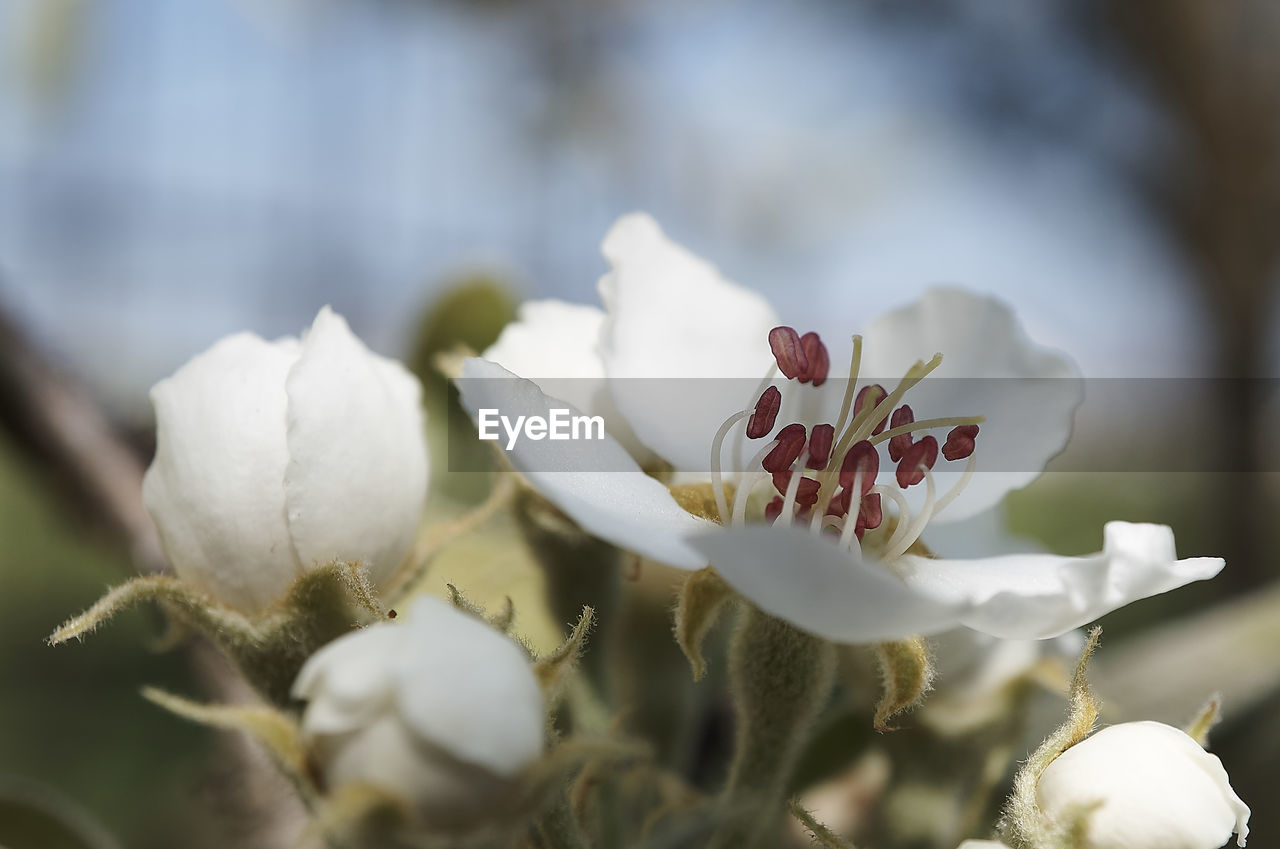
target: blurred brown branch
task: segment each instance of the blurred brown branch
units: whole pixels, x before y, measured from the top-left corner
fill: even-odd
[[[1280,6],[1269,0],[1159,0],[1155,2],[1114,2],[1107,4],[1118,31],[1189,141],[1179,158],[1150,186],[1151,196],[1199,275],[1195,278],[1214,330],[1218,374],[1235,379],[1219,381],[1219,437],[1209,448],[1230,454],[1231,468],[1262,469],[1262,404],[1260,381],[1266,370],[1264,361],[1280,251],[1280,56],[1274,48],[1280,33]],[[1261,474],[1218,475],[1219,492],[1209,501],[1225,506],[1217,516],[1205,518],[1219,524],[1221,552],[1231,565],[1222,577],[1238,591],[1268,580],[1265,533],[1269,517]]]
[[[64,485],[60,489],[94,520],[106,525],[116,538],[125,543],[138,570],[147,574],[167,568],[158,537],[141,501],[142,463],[97,406],[72,381],[43,358],[11,315],[0,306],[0,426],[8,432],[21,452]]]
[[[11,315],[0,304],[0,427],[37,471],[62,484],[57,488],[94,522],[105,527],[129,553],[138,570],[147,574],[168,569],[158,536],[140,498],[144,463],[96,403],[68,376],[45,359]],[[305,846],[306,815],[300,803],[264,753],[244,735],[223,735],[218,755],[215,803],[237,845],[268,849]],[[193,638],[188,651],[190,661],[211,697],[222,702],[251,702],[258,697],[205,639]],[[201,841],[184,840],[185,845],[195,845]]]

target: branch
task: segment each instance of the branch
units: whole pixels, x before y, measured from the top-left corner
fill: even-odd
[[[138,571],[153,576],[169,571],[157,533],[141,501],[143,462],[93,400],[70,378],[44,358],[8,312],[0,304],[0,428],[11,436],[21,452],[44,466],[35,470],[62,481],[91,518],[106,527],[128,553]],[[236,822],[254,830],[255,845],[267,849],[299,848],[306,828],[306,812],[265,752],[242,735],[225,735],[218,764],[220,800],[233,808]],[[206,640],[196,639],[188,648],[188,658],[211,697],[221,703],[256,703],[258,697]]]

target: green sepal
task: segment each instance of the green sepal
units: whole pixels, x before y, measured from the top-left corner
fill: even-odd
[[[902,640],[880,643],[874,646],[883,681],[883,694],[876,707],[873,723],[874,728],[879,731],[889,731],[896,730],[887,724],[891,718],[920,704],[931,687],[934,671],[930,661],[926,643],[922,637],[912,637]]]
[[[143,698],[186,720],[221,730],[242,731],[262,745],[282,772],[290,781],[308,803],[313,803],[319,793],[310,776],[306,751],[299,725],[292,715],[268,705],[226,705],[198,703],[153,687],[147,687],[142,690]]]
[[[296,579],[281,602],[253,617],[225,606],[176,576],[140,576],[114,588],[88,610],[68,620],[47,639],[50,645],[62,644],[73,638],[82,639],[118,613],[146,600],[161,603],[185,624],[209,637],[237,666],[244,676],[268,701],[281,706],[289,703],[291,687],[303,663],[321,646],[362,625],[385,616],[366,571],[357,563],[337,562],[308,571]]]
[[[586,646],[588,636],[595,624],[595,611],[589,606],[583,608],[576,624],[570,634],[560,646],[534,663],[534,671],[550,705],[554,705],[564,694],[566,685],[571,675],[577,669]]]
[[[1186,728],[1185,732],[1203,748],[1207,748],[1209,732],[1217,725],[1221,718],[1221,694],[1214,694],[1199,711]]]
[[[1015,776],[1013,791],[1004,809],[998,828],[1002,839],[1013,849],[1077,849],[1081,846],[1088,817],[1095,806],[1077,806],[1052,823],[1040,811],[1036,796],[1038,782],[1045,769],[1065,751],[1085,739],[1092,732],[1100,712],[1100,703],[1091,690],[1087,677],[1088,664],[1100,641],[1101,627],[1095,627],[1091,631],[1077,663],[1068,696],[1068,718],[1032,754]]]
[[[707,664],[702,651],[702,646],[708,634],[716,624],[725,602],[733,596],[733,590],[712,567],[707,567],[688,574],[679,592],[674,622],[675,639],[689,661],[694,682],[701,680],[707,672]]]

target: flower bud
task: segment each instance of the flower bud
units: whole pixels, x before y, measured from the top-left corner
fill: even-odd
[[[294,697],[309,701],[302,719],[303,735],[329,791],[355,784],[375,786],[413,806],[432,827],[451,828],[494,817],[503,795],[513,787],[517,774],[540,757],[543,748],[545,720],[544,698],[527,655],[514,641],[473,616],[435,598],[418,598],[405,620],[385,621],[344,636],[321,649],[304,665],[293,688]]]
[[[1055,820],[1070,817],[1096,804],[1086,817],[1084,849],[1219,849],[1235,831],[1239,847],[1245,847],[1250,811],[1230,787],[1228,775],[1217,757],[1208,753],[1184,732],[1159,722],[1141,721],[1108,727],[1070,748],[1048,766],[1039,779],[1036,798],[1043,815]]]
[[[177,575],[231,607],[254,614],[280,599],[294,580],[309,569],[338,560],[360,562],[376,583],[387,578],[403,559],[413,541],[426,496],[427,470],[420,383],[400,364],[369,352],[339,316],[325,307],[301,341],[289,337],[270,343],[248,332],[226,337],[154,387],[151,394],[157,417],[157,450],[144,482],[144,499]]]

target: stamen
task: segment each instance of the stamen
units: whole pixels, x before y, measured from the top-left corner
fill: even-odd
[[[892,537],[897,537],[897,531],[910,522],[911,513],[909,505],[905,497],[899,489],[878,485],[872,488],[871,494],[886,496],[894,502],[898,509],[898,524]]]
[[[766,505],[764,513],[766,520],[771,523],[775,522],[783,512],[784,500],[781,496],[776,496]]]
[[[911,445],[903,454],[896,471],[896,479],[899,486],[904,489],[919,483],[924,479],[926,472],[932,468],[936,462],[938,454],[938,444],[936,438],[930,435]]]
[[[976,466],[976,454],[970,454],[965,469],[960,478],[944,496],[939,499],[934,511],[935,516],[953,501],[963,490],[973,476]]]
[[[846,514],[840,540],[840,545],[847,548],[853,545],[853,538],[858,534],[858,517]],[[851,493],[855,491],[861,491],[863,483],[862,469],[860,465],[845,491]]]
[[[856,385],[859,376],[862,345],[862,337],[855,334],[852,338],[852,351],[848,378],[840,412],[835,429],[836,433],[843,434],[848,418],[853,397],[853,389]]]
[[[767,472],[758,472],[745,475],[745,479],[735,494],[732,522],[734,527],[741,527],[745,522],[745,518],[747,503],[752,490],[767,476]]]
[[[830,361],[827,349],[816,332],[809,332],[800,337],[800,343],[808,363],[807,367],[800,379],[801,384],[811,380],[814,387],[821,386],[827,379],[829,373]]]
[[[859,522],[856,517],[849,515],[845,515],[843,523],[839,543],[840,547],[852,550],[857,544],[856,540],[858,527]],[[858,548],[860,552],[860,546]]]
[[[887,396],[887,391],[879,384],[870,384],[859,390],[853,408],[855,419],[866,409],[871,409]],[[878,435],[885,429],[886,421],[882,418],[871,431],[872,435]]]
[[[952,461],[971,456],[975,448],[975,441],[980,428],[975,424],[957,426],[949,432],[942,448],[943,455],[948,461]]]
[[[839,476],[839,483],[846,489],[852,490],[855,479],[860,475],[861,481],[859,488],[860,496],[865,495],[874,484],[879,471],[879,454],[869,441],[863,440],[853,445],[843,459]]]
[[[909,434],[938,428],[981,424],[986,421],[984,416],[967,416],[963,417],[943,417],[909,422],[888,430],[870,439],[875,445],[887,440],[891,440],[903,434]]]
[[[891,543],[884,556],[885,562],[891,562],[902,556],[910,546],[917,541],[934,513],[936,490],[933,475],[926,470],[925,477],[927,489],[925,502],[920,512],[905,533],[896,544]],[[899,531],[904,526],[900,520]],[[895,537],[899,536],[895,531]]]
[[[715,497],[721,524],[728,518],[729,510],[723,485],[721,465],[722,461],[722,446],[727,435],[736,423],[747,416],[751,415],[751,411],[741,411],[729,417],[720,427],[712,441],[710,462],[713,493]]]
[[[765,471],[772,473],[789,470],[805,448],[806,432],[804,425],[797,423],[793,423],[784,427],[777,435],[776,439],[778,444],[763,460],[761,464]]]
[[[787,484],[782,513],[789,520],[793,513],[801,483],[806,480],[802,475],[789,472],[785,472],[790,478]],[[776,488],[778,481],[778,475],[774,474],[774,482]],[[816,491],[813,496],[816,498]]]
[[[878,403],[854,433],[841,437],[841,444],[867,438],[872,430],[866,427],[866,421],[878,423],[889,414],[889,410],[893,409],[908,391],[921,382],[943,362],[941,353],[936,353],[928,362],[918,361],[911,366],[892,392],[888,396]]]
[[[778,367],[775,361],[770,366],[750,397],[758,400],[777,375]],[[745,428],[733,434],[733,440],[731,448],[732,452],[731,456],[740,462],[742,454],[743,441],[745,437]]]
[[[832,498],[827,506],[826,515],[841,516],[846,515],[850,508],[852,496],[853,488],[841,488],[841,490]]]
[[[778,326],[769,331],[769,342],[779,369],[787,379],[807,378],[809,362],[799,334],[794,328],[787,326]]]
[[[809,457],[806,464],[807,468],[815,470],[822,470],[827,467],[834,437],[834,427],[829,424],[818,424],[812,428],[809,440]]]
[[[821,518],[821,529],[825,530],[830,527],[842,532],[845,523],[843,517],[829,514]]]
[[[869,436],[873,427],[889,415],[890,411],[910,389],[920,382],[941,364],[943,360],[941,353],[936,353],[928,362],[918,361],[909,368],[892,392],[869,411],[860,416],[855,417],[849,424],[847,430],[840,434],[834,452],[835,456],[842,456],[852,444]],[[820,504],[826,505],[834,491],[834,487],[830,487],[830,469],[823,477],[825,494],[820,498]],[[816,533],[817,522],[813,525]],[[871,427],[866,426],[868,422],[872,423]]]
[[[751,439],[762,438],[772,431],[782,404],[782,396],[780,390],[774,386],[769,386],[759,397],[754,410],[751,414],[746,429],[746,436]]]
[[[892,429],[897,430],[898,434],[889,439],[889,445],[888,452],[891,460],[895,462],[900,461],[905,453],[911,446],[913,441],[911,435],[912,428],[902,429],[915,422],[913,411],[909,405],[903,405],[893,412],[890,422]]]
[[[773,482],[776,489],[783,494],[789,493],[795,487],[797,493],[794,500],[803,509],[812,507],[816,503],[820,482],[791,471],[784,471],[773,474]]]
[[[879,527],[883,520],[883,513],[881,497],[878,493],[870,493],[863,498],[859,512],[858,522],[864,530],[873,530]]]
[[[737,473],[735,477],[735,491],[742,486],[748,475],[754,471],[758,473],[760,467],[764,459],[777,445],[777,440],[775,439],[765,444]]]

